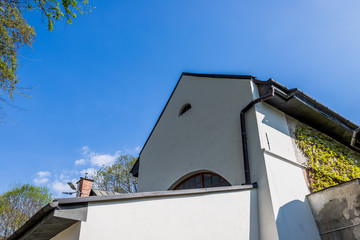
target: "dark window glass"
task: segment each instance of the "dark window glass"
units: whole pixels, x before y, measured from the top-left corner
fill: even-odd
[[[217,176],[213,176],[212,179],[212,183],[214,186],[218,185],[219,181],[219,177]]]
[[[191,178],[190,181],[190,187],[196,186],[195,185],[195,178]]]
[[[204,186],[205,188],[210,187],[212,186],[211,181],[211,176],[205,177],[204,175]]]
[[[196,177],[196,183],[201,183],[201,177],[202,176],[198,175]]]
[[[218,185],[221,186],[228,186],[228,183],[224,181],[223,181]]]
[[[213,173],[205,172],[207,173],[200,173],[193,175],[188,178],[184,180],[175,187],[176,190],[185,189],[204,188],[222,186],[231,186],[228,181],[227,181],[223,178],[217,174]]]

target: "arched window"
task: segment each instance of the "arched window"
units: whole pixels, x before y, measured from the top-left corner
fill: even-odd
[[[179,116],[180,116],[186,112],[190,109],[191,109],[191,105],[188,103],[187,103],[183,105],[179,112]]]
[[[208,172],[203,172],[191,176],[179,183],[175,188],[175,190],[187,189],[204,188],[214,187],[227,186],[231,186],[229,182],[219,175],[214,173]]]

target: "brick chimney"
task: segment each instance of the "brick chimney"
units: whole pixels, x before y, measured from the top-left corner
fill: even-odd
[[[90,196],[90,195],[94,180],[86,178],[81,177],[79,181],[77,183],[77,188],[79,192],[77,193],[77,197],[85,197]]]

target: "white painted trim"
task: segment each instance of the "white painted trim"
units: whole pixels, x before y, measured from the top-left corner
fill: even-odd
[[[300,168],[303,169],[307,169],[306,166],[304,166],[298,163],[292,161],[277,154],[270,151],[266,149],[263,149],[263,150],[265,154],[273,157],[278,159],[295,166]]]

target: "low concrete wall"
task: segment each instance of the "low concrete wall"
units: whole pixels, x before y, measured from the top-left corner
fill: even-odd
[[[307,197],[312,209],[313,214],[320,233],[321,239],[326,240],[338,240],[342,239],[347,240],[360,239],[360,183],[358,179],[333,187],[308,195]]]
[[[181,240],[185,239],[189,240],[194,239],[228,239],[249,239],[254,240],[259,239],[258,232],[258,221],[256,188],[251,190],[228,191],[209,193],[198,193],[194,189],[194,195],[163,196],[147,198],[142,198],[113,202],[93,202],[89,203],[87,221],[81,224],[80,240],[103,239],[130,239],[134,240],[139,239],[155,239],[159,240],[164,239]]]

